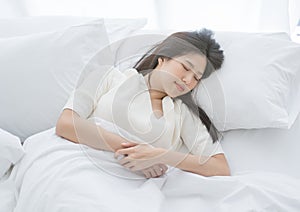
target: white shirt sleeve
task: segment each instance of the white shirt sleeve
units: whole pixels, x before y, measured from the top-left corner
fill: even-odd
[[[181,103],[181,137],[184,143],[187,147],[190,152],[194,155],[207,156],[209,157],[215,155],[215,154],[224,153],[221,146],[219,140],[214,143],[213,143],[212,139],[206,127],[202,122],[200,118],[198,117],[191,111],[189,109],[184,103]]]
[[[118,79],[123,75],[118,71],[118,70],[106,67],[109,68],[105,71],[94,71],[87,75],[83,82],[72,92],[68,100],[63,109],[67,108],[72,110],[79,114],[80,117],[87,118],[92,114],[97,104],[100,97],[110,90]]]

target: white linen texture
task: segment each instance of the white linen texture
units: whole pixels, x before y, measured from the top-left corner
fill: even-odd
[[[75,144],[56,135],[54,126],[61,111],[71,92],[85,76],[103,65],[122,65],[121,71],[131,68],[135,61],[153,44],[165,38],[167,34],[162,32],[138,30],[145,24],[144,20],[122,20],[76,17],[30,17],[17,19],[0,20],[0,64],[0,92],[1,98],[0,129],[0,212],[37,212],[128,211],[132,212],[215,211],[285,211],[298,212],[300,207],[300,193],[299,146],[300,129],[299,72],[299,44],[292,43],[286,33],[269,33],[265,34],[228,32],[216,32],[216,37],[225,51],[225,64],[212,78],[203,81],[196,95],[197,103],[204,108],[223,135],[222,146],[233,176],[205,177],[170,167],[166,174],[158,178],[147,179],[139,172],[133,173],[117,163],[112,152],[99,151],[80,144]],[[123,128],[118,127],[107,121],[96,119],[96,123],[131,140],[139,140]],[[27,138],[23,146],[19,143]]]
[[[0,128],[0,180],[8,170],[9,169],[11,165],[15,164],[22,158],[24,154],[24,150],[21,144],[20,139],[16,136]]]
[[[250,172],[230,177],[205,177],[182,171],[175,168],[169,169],[165,175],[159,178],[145,179],[127,170],[116,162],[111,152],[99,151],[83,145],[74,144],[55,135],[55,129],[50,129],[33,136],[25,141],[24,146],[27,153],[22,161],[13,170],[11,177],[16,183],[17,190],[20,192],[14,212],[33,212],[37,211],[50,212],[68,211],[77,212],[87,211],[91,212],[98,211],[108,212],[126,211],[137,212],[144,211],[148,212],[191,211],[252,211],[298,211],[300,204],[300,183],[298,179],[276,173],[258,172]]]
[[[218,130],[223,131],[235,129],[276,128],[290,128],[294,122],[300,110],[300,61],[298,58],[300,54],[300,45],[288,40],[275,37],[237,33],[236,36],[225,37],[226,33],[218,33],[216,38],[224,50],[225,58],[223,66],[208,78],[203,80],[194,93],[198,104],[205,110],[216,126]]]
[[[108,40],[103,20],[99,19],[88,23],[75,26],[68,27],[62,30],[50,32],[39,33],[0,39],[0,70],[1,74],[0,85],[0,94],[2,97],[0,116],[0,127],[11,132],[17,136],[23,141],[27,137],[43,130],[49,129],[54,126],[59,116],[60,111],[70,93],[75,86],[85,65],[96,52],[108,45]]]

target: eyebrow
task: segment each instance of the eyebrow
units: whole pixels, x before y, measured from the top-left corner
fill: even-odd
[[[187,59],[184,60],[193,68],[194,68],[194,66],[192,62],[191,62]],[[203,74],[202,72],[197,72],[195,73],[200,74],[201,77]]]
[[[193,68],[194,68],[194,66],[189,60],[185,59],[186,62]]]

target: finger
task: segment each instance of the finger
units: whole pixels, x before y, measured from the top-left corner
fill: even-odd
[[[154,169],[150,168],[151,169],[148,169],[151,175],[152,178],[153,176],[153,178],[157,176],[156,171],[155,173]]]
[[[132,171],[139,171],[143,169],[141,168],[139,168],[135,161],[128,160],[130,161],[125,160],[121,162],[120,160],[120,164],[126,168],[130,169]]]
[[[148,170],[144,170],[142,171],[146,178],[151,178],[151,175],[149,171]]]
[[[134,169],[134,165],[130,162],[123,164],[124,167],[130,169],[132,171],[136,171]]]
[[[159,164],[159,166],[162,170],[163,174],[164,173],[168,170],[168,167],[164,164]]]
[[[136,143],[126,142],[120,144],[122,145],[122,146],[126,148],[133,147],[137,145]]]
[[[126,156],[124,155],[120,155],[115,153],[114,156],[114,158],[118,160],[118,161],[124,158]]]
[[[126,157],[123,158],[118,161],[118,163],[124,166],[126,164],[131,162],[130,158]]]
[[[153,168],[156,174],[156,176],[161,176],[163,173],[162,168],[159,167],[161,166],[154,166]]]
[[[131,169],[133,171],[140,171],[145,169],[146,168],[148,167],[145,167],[142,165],[138,163],[135,162],[137,161],[134,161],[130,164],[134,164],[133,165]]]
[[[114,158],[118,160],[124,159],[123,158],[128,156],[128,154],[125,154],[123,155],[115,152],[114,154]]]
[[[118,157],[120,155],[125,155],[128,154],[126,155],[133,153],[134,151],[134,149],[132,148],[127,148],[125,149],[120,149],[115,152],[115,156]]]
[[[117,151],[114,153],[114,157],[115,159],[121,159],[122,157],[119,156],[122,156],[122,154],[121,154]],[[120,157],[120,158],[119,157]]]

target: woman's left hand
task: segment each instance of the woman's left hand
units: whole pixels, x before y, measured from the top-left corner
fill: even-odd
[[[119,160],[119,163],[132,171],[137,171],[145,169],[150,167],[154,165],[155,164],[161,163],[162,158],[165,153],[165,150],[160,148],[156,148],[148,144],[142,144],[126,143],[122,143],[123,148],[125,149],[120,149],[115,152],[115,157],[116,159],[119,155],[123,155],[126,156]]]

